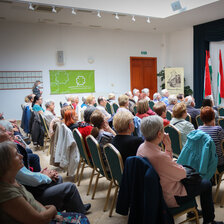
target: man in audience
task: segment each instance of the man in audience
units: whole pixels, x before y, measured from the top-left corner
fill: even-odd
[[[133,99],[136,103],[137,103],[139,99],[140,91],[139,90],[135,88],[134,90],[133,88],[133,96],[134,94]]]
[[[49,127],[51,121],[55,118],[56,118],[56,115],[54,110],[55,108],[55,104],[53,100],[47,100],[45,104],[46,109],[44,113],[43,114],[46,120],[48,127]]]
[[[156,103],[160,101],[161,100],[161,96],[160,93],[157,92],[153,94],[153,102]]]
[[[192,96],[188,96],[186,97],[185,98],[185,103],[187,107],[187,113],[190,114],[192,122],[192,125],[193,123],[195,129],[197,129],[196,116],[198,116],[200,114],[200,110],[195,108],[195,102],[193,97]]]
[[[166,106],[170,103],[168,101],[169,93],[167,89],[163,89],[161,92],[162,97],[161,100],[163,102],[167,105]]]
[[[130,111],[126,110],[127,111],[118,111],[115,115],[113,121],[113,125],[117,133],[117,134],[113,139],[112,143],[118,150],[121,154],[124,164],[126,159],[126,158],[130,156],[135,156],[139,145],[143,143],[143,139],[139,137],[135,136],[132,136],[132,132],[133,133],[135,128],[134,125],[133,118],[134,118]]]
[[[147,101],[151,101],[150,100],[149,96],[150,92],[148,88],[145,88],[141,90],[142,95],[142,99],[146,99]]]
[[[84,205],[82,201],[78,191],[75,185],[69,182],[63,183],[62,177],[58,176],[57,171],[50,170],[46,168],[40,172],[32,172],[24,165],[19,171],[16,176],[17,181],[26,186],[27,190],[31,192],[35,198],[37,200],[44,205],[48,205],[51,204],[56,206],[57,210],[61,211],[65,210],[68,212],[77,212],[85,214],[91,206],[89,203]],[[8,141],[12,141],[11,137],[9,133],[0,129],[0,142]]]
[[[168,98],[169,105],[168,103],[167,107],[167,111],[168,110],[172,111],[173,110],[173,106],[177,103],[177,99],[176,95],[170,95]]]
[[[98,98],[98,106],[96,108],[101,111],[103,115],[104,115],[106,120],[110,119],[111,117],[111,116],[105,109],[107,102],[108,101],[104,98],[106,97],[100,96]]]
[[[136,104],[134,100],[133,99],[133,95],[131,91],[129,91],[124,94],[129,97],[129,106],[128,107],[129,109],[132,113],[134,116],[134,107]]]

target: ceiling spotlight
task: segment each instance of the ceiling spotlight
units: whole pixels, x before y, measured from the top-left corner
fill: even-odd
[[[132,21],[135,22],[136,20],[134,14],[132,17]]]
[[[29,10],[30,10],[34,11],[34,7],[33,7],[32,3],[29,3]]]
[[[74,8],[72,8],[72,14],[75,15],[76,15],[76,12]]]
[[[101,18],[100,10],[99,12],[98,10],[97,17]]]
[[[115,19],[119,20],[119,17],[117,12],[115,15]]]
[[[55,6],[52,6],[52,11],[53,13],[57,13],[56,8],[55,10]]]
[[[147,23],[150,23],[150,18],[148,16],[147,21]]]

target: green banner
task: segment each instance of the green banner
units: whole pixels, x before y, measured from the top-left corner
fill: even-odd
[[[95,87],[94,70],[50,70],[50,84],[51,94],[61,94],[78,93],[82,93],[95,92]]]

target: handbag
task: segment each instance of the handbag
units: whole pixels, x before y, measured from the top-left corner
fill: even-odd
[[[186,172],[186,178],[182,179],[181,182],[184,186],[185,184],[188,185],[200,184],[200,183],[202,179],[202,178],[198,172],[195,172],[197,171],[193,168],[189,166],[185,165],[182,166],[185,168]]]

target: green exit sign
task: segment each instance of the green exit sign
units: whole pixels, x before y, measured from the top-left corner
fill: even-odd
[[[141,51],[141,55],[147,55],[147,51]]]

